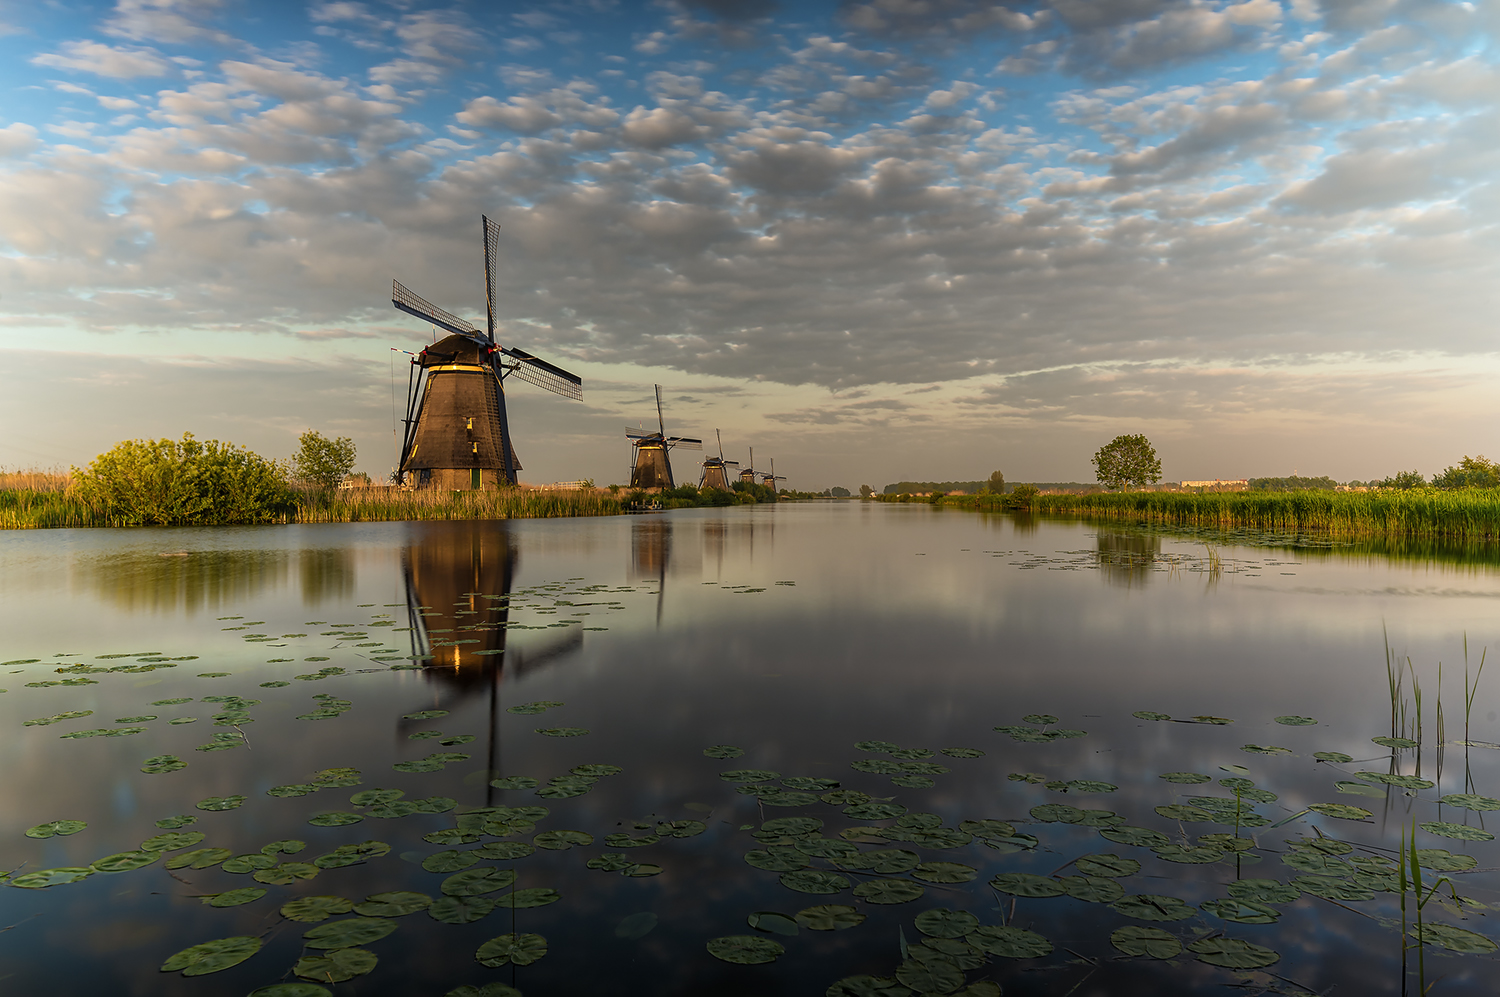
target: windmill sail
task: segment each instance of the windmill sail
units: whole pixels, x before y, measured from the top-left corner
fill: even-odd
[[[500,225],[486,216],[482,216],[484,244],[487,331],[490,342],[495,342],[496,316],[496,287],[495,271],[498,264],[498,254]]]
[[[501,353],[515,361],[515,365],[505,364],[511,374],[523,380],[557,394],[577,400],[582,399],[582,383],[580,377],[517,348],[508,347],[500,349]]]
[[[431,303],[413,292],[397,280],[393,280],[392,304],[398,309],[445,329],[451,333],[463,336],[482,344],[486,342],[485,334],[465,320]]]

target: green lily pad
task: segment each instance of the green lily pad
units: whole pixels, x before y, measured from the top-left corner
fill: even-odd
[[[455,924],[471,923],[482,918],[491,912],[496,906],[495,900],[484,896],[452,897],[447,896],[437,899],[428,909],[429,916],[442,923]]]
[[[656,827],[656,833],[663,837],[688,838],[702,833],[707,830],[707,825],[700,821],[694,820],[660,821]]]
[[[844,978],[834,982],[826,991],[826,997],[910,997],[912,991],[893,977],[874,977],[866,975],[857,975]]]
[[[917,853],[903,849],[886,849],[862,853],[852,859],[847,859],[842,863],[851,868],[868,870],[881,875],[888,875],[909,871],[917,867],[921,860]]]
[[[1314,718],[1302,716],[1288,715],[1283,716],[1278,716],[1274,718],[1276,723],[1289,726],[1302,726],[1315,725],[1317,722]]]
[[[449,873],[456,872],[469,868],[478,862],[480,857],[474,850],[464,851],[450,850],[433,854],[424,859],[421,864],[423,869],[429,872],[440,873]]]
[[[819,831],[824,825],[823,821],[816,818],[801,816],[776,818],[763,822],[760,829],[765,834],[775,836],[790,836],[794,837],[812,835]]]
[[[1410,749],[1418,746],[1418,742],[1407,738],[1384,736],[1379,737],[1372,737],[1371,741],[1382,746],[1398,749]]]
[[[196,808],[200,810],[215,812],[232,810],[237,808],[243,804],[247,798],[244,794],[220,797],[208,797],[196,804]]]
[[[1352,756],[1341,752],[1321,751],[1313,752],[1313,757],[1319,761],[1340,764],[1346,764],[1353,761]]]
[[[306,849],[306,843],[296,839],[281,839],[262,846],[261,853],[266,855],[289,854],[296,854]]]
[[[202,832],[171,832],[150,837],[141,843],[140,848],[145,851],[160,852],[175,851],[201,842],[205,836]]]
[[[1479,828],[1448,822],[1433,821],[1420,824],[1421,829],[1430,833],[1445,837],[1462,840],[1494,840],[1494,835],[1490,832]]]
[[[744,750],[736,746],[728,745],[715,745],[704,749],[702,753],[706,757],[718,759],[729,759],[738,757],[744,754]]]
[[[371,943],[387,936],[396,930],[397,925],[386,919],[357,917],[320,925],[303,933],[305,947],[316,949],[342,949]]]
[[[448,715],[448,711],[444,710],[427,710],[404,715],[402,719],[413,720],[422,720],[439,718]],[[511,708],[510,712],[516,712],[517,708]]]
[[[525,933],[500,935],[483,943],[476,952],[476,959],[483,965],[494,968],[511,963],[522,966],[532,964],[546,955],[548,948],[546,939],[539,934]]]
[[[490,867],[482,867],[457,873],[444,879],[440,887],[441,892],[448,896],[475,896],[489,894],[508,887],[515,883],[518,874],[513,870]]]
[[[96,872],[109,873],[121,873],[143,868],[157,861],[162,856],[157,852],[137,850],[117,853],[97,860],[90,865]]]
[[[251,992],[247,997],[331,997],[331,991],[315,984],[303,982],[291,982],[274,984],[259,988]]]
[[[906,986],[922,993],[942,994],[951,992],[964,983],[965,978],[963,972],[953,963],[943,959],[933,959],[925,962],[912,960],[902,963],[896,973],[897,980]]]
[[[363,807],[392,802],[402,799],[405,795],[405,791],[394,789],[373,789],[361,791],[352,795],[349,800],[353,805]]]
[[[1142,894],[1129,896],[1110,904],[1111,908],[1122,914],[1139,920],[1156,921],[1171,921],[1182,920],[1193,916],[1196,912],[1194,908],[1178,898],[1160,895]]]
[[[1229,883],[1227,891],[1234,899],[1260,904],[1289,903],[1295,901],[1301,894],[1300,887],[1269,879],[1247,879]]]
[[[913,869],[911,874],[915,879],[934,884],[953,884],[971,881],[977,877],[978,869],[958,862],[923,862]]]
[[[1117,856],[1111,853],[1086,855],[1074,861],[1075,867],[1086,876],[1119,878],[1135,874],[1142,867],[1137,860]]]
[[[175,829],[190,825],[197,822],[197,817],[193,815],[179,815],[171,817],[164,818],[155,822],[156,827],[163,829]]]
[[[1278,746],[1251,744],[1241,746],[1241,750],[1251,753],[1270,755],[1288,755],[1293,753],[1291,749]]]
[[[601,778],[617,775],[624,771],[622,767],[610,764],[588,763],[575,766],[569,770],[572,775],[589,778]]]
[[[1412,937],[1417,938],[1422,942],[1435,943],[1448,950],[1468,954],[1490,954],[1497,950],[1497,944],[1484,936],[1472,931],[1437,922],[1427,922],[1422,925],[1420,933],[1414,928],[1411,932]]]
[[[1373,899],[1374,891],[1342,878],[1320,875],[1302,875],[1293,878],[1292,883],[1305,892],[1325,899],[1343,902],[1366,900]]]
[[[908,880],[898,879],[874,879],[859,884],[852,889],[855,896],[870,903],[883,905],[904,903],[918,899],[925,894],[925,888]]]
[[[1446,849],[1417,849],[1415,854],[1421,867],[1441,872],[1456,872],[1472,869],[1477,866],[1477,859],[1469,855],[1454,854]]]
[[[339,788],[355,786],[360,784],[360,770],[349,767],[335,767],[316,772],[311,781],[316,785],[326,788]]]
[[[86,822],[73,820],[57,820],[29,828],[23,833],[28,837],[42,839],[58,836],[70,835],[83,830],[88,826]]]
[[[857,820],[882,820],[900,817],[907,812],[907,808],[901,805],[889,802],[873,801],[871,802],[849,806],[842,811],[844,815]]]
[[[423,893],[407,891],[394,891],[369,895],[364,902],[354,905],[353,912],[364,917],[397,917],[427,909],[433,904],[433,898]]]
[[[294,798],[304,796],[318,791],[321,787],[308,783],[303,784],[291,784],[272,787],[266,791],[266,795],[278,798]]]
[[[161,972],[180,972],[187,977],[195,977],[227,969],[239,964],[258,952],[262,946],[261,938],[249,936],[234,936],[198,944],[183,950],[169,957],[160,967]]]
[[[59,867],[19,875],[9,880],[9,886],[26,889],[42,889],[57,885],[76,883],[94,874],[94,869],[85,867]]]
[[[827,778],[818,777],[797,776],[782,779],[782,785],[789,789],[801,791],[822,792],[838,788],[840,784],[838,780]]]
[[[1081,875],[1058,877],[1068,896],[1087,902],[1108,904],[1120,899],[1125,895],[1124,888],[1111,878]]]
[[[990,879],[990,886],[1000,892],[1017,896],[1040,898],[1060,896],[1066,893],[1065,888],[1056,878],[1027,873],[1001,873]]]
[[[980,926],[966,936],[966,942],[985,952],[1006,958],[1038,958],[1053,952],[1053,944],[1043,936],[1032,931],[1012,926]]]
[[[1337,792],[1353,795],[1357,795],[1372,798],[1382,799],[1386,797],[1388,790],[1383,790],[1364,782],[1341,780],[1334,783]]]
[[[225,908],[243,905],[259,899],[268,892],[262,888],[240,888],[216,895],[204,898],[204,902],[210,906],[218,908]]]
[[[1158,857],[1166,861],[1184,864],[1205,864],[1217,861],[1227,853],[1224,849],[1211,845],[1189,846],[1171,843],[1152,849]]]
[[[1214,814],[1195,806],[1183,804],[1172,804],[1155,807],[1156,814],[1171,820],[1190,822],[1204,822],[1216,820]]]
[[[841,789],[821,794],[820,800],[827,804],[840,807],[865,803],[870,801],[871,797],[866,793],[855,790]]]
[[[1373,816],[1371,811],[1358,807],[1342,804],[1313,804],[1306,809],[1327,817],[1352,820],[1363,820]]]
[[[1212,725],[1228,725],[1234,723],[1232,719],[1206,715],[1193,716],[1188,722]]]
[[[146,759],[140,770],[144,773],[151,774],[160,774],[172,772],[187,767],[187,763],[174,755],[159,755]]]
[[[1163,960],[1174,958],[1182,952],[1182,945],[1179,939],[1162,929],[1132,925],[1128,925],[1117,929],[1111,933],[1110,939],[1113,946],[1125,955],[1137,957],[1142,956]]]
[[[1132,716],[1138,719],[1154,721],[1168,721],[1172,719],[1170,715],[1163,713],[1145,710],[1132,712]]]
[[[865,920],[866,916],[850,905],[816,905],[799,911],[793,916],[796,923],[807,929],[819,931],[840,930],[856,926]]]
[[[1200,961],[1224,968],[1245,970],[1267,967],[1279,961],[1281,955],[1273,950],[1244,940],[1220,936],[1201,939],[1188,944],[1186,948],[1196,954]]]
[[[1190,772],[1172,772],[1163,774],[1158,777],[1170,783],[1187,785],[1211,782],[1211,776]]]
[[[562,896],[555,889],[547,888],[532,888],[515,891],[504,895],[496,900],[496,906],[517,909],[521,909],[545,906],[560,900]]]
[[[314,815],[308,821],[309,825],[324,827],[344,826],[360,822],[364,819],[363,815],[350,812],[338,811],[325,811]]]
[[[1280,912],[1267,904],[1236,899],[1215,899],[1200,904],[1199,909],[1222,919],[1239,923],[1258,924],[1274,923],[1280,917]]]
[[[960,759],[970,759],[984,757],[986,753],[981,749],[966,747],[952,747],[940,749],[941,753],[949,757]]]
[[[250,853],[232,857],[224,862],[221,867],[224,871],[234,874],[243,874],[273,867],[277,860],[272,856],[261,853]]]
[[[487,843],[473,850],[473,854],[484,860],[510,861],[526,857],[535,851],[534,846],[528,843],[516,841],[498,841]]]
[[[818,802],[817,794],[773,788],[767,791],[763,791],[756,794],[760,803],[769,806],[807,806]]]
[[[829,859],[838,864],[853,859],[857,862],[858,848],[853,844],[843,840],[814,837],[797,841],[794,847],[804,854],[812,857]]]
[[[1362,771],[1356,773],[1356,777],[1364,781],[1410,789],[1427,789],[1435,786],[1435,782],[1413,775],[1408,775]]]
[[[549,709],[566,705],[560,701],[539,701],[506,708],[508,712],[519,715],[536,715],[544,712]]]
[[[706,944],[706,948],[710,955],[723,961],[736,964],[749,965],[761,964],[773,962],[786,951],[782,945],[766,937],[757,935],[734,935],[710,939]]]
[[[655,844],[660,841],[660,836],[653,833],[635,836],[622,832],[607,834],[603,840],[607,846],[616,848],[635,847],[643,847]]]
[[[505,790],[518,790],[533,789],[539,785],[539,780],[525,776],[513,776],[491,780],[490,785],[495,788]]]
[[[914,920],[916,928],[927,936],[952,939],[964,937],[978,927],[978,918],[966,911],[959,911],[943,908],[936,908],[919,913]]]
[[[779,912],[769,911],[758,911],[750,914],[747,918],[747,923],[752,929],[788,936],[795,936],[799,934],[797,921],[793,918]]]
[[[1084,816],[1081,809],[1062,804],[1043,804],[1031,808],[1030,814],[1035,820],[1047,822],[1076,823],[1080,822]]]
[[[310,863],[295,862],[281,864],[271,868],[257,871],[252,876],[256,881],[270,885],[289,885],[299,880],[314,878],[320,871],[319,867]]]
[[[332,983],[343,982],[372,972],[378,963],[378,956],[362,948],[340,948],[320,956],[305,956],[299,959],[292,969],[294,974],[305,979]]]
[[[836,873],[817,870],[797,869],[781,873],[780,880],[783,886],[798,892],[812,894],[833,894],[849,888],[850,884],[848,879]]]
[[[1460,793],[1444,795],[1438,802],[1439,803],[1477,811],[1483,811],[1500,810],[1500,799],[1472,794]]]
[[[218,864],[231,857],[233,853],[228,849],[222,848],[202,848],[172,856],[166,861],[165,866],[168,870],[173,870],[190,867],[194,869],[204,869]]]
[[[324,895],[300,897],[281,905],[280,914],[290,920],[304,922],[321,922],[329,917],[349,913],[353,908],[353,903],[344,897]]]
[[[587,729],[578,727],[554,727],[550,728],[536,728],[535,732],[546,736],[557,737],[572,737],[586,735],[591,732]]]

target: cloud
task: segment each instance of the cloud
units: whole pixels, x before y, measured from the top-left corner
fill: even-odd
[[[0,158],[18,158],[26,156],[38,147],[37,130],[29,124],[18,122],[0,129]]]
[[[111,35],[137,41],[150,41],[169,44],[208,42],[223,45],[236,45],[236,39],[226,32],[206,26],[205,22],[225,9],[222,0],[117,0],[113,14],[105,20],[104,31]]]
[[[166,76],[173,72],[171,66],[153,49],[115,47],[93,41],[76,40],[62,43],[58,52],[38,54],[30,60],[33,64],[119,79]]]

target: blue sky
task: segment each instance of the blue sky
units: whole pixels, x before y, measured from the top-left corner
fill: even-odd
[[[1169,479],[1300,473],[1366,478],[1416,466],[1430,474],[1467,453],[1500,451],[1494,297],[1500,120],[1494,4],[1379,0],[1062,0],[1009,6],[975,0],[893,0],[816,4],[745,0],[515,4],[122,0],[114,4],[0,4],[0,359],[8,376],[0,465],[80,465],[121,438],[197,432],[283,457],[306,427],[355,438],[364,468],[379,476],[392,464],[391,394],[405,392],[398,356],[432,332],[388,306],[392,276],[459,314],[483,313],[479,214],[502,221],[501,338],[584,374],[585,403],[566,403],[520,384],[509,395],[525,480],[622,479],[629,454],[622,426],[651,418],[651,383],[665,384],[672,430],[707,437],[720,428],[731,456],[772,455],[795,488],[984,476],[998,466],[1013,480],[1088,479],[1090,454],[1118,433],[1145,432],[1158,444]]]

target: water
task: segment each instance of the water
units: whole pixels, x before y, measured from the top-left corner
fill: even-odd
[[[561,899],[530,908],[497,907],[470,923],[444,923],[422,910],[388,919],[395,931],[364,946],[379,962],[332,992],[437,995],[498,982],[535,994],[821,994],[842,978],[894,976],[937,991],[984,980],[1015,994],[1215,993],[1244,979],[1275,992],[1402,992],[1401,914],[1396,892],[1338,892],[1375,881],[1414,821],[1485,825],[1488,813],[1435,803],[1439,795],[1500,789],[1500,749],[1464,745],[1463,636],[1473,673],[1495,634],[1500,574],[1481,557],[1391,557],[1358,548],[1287,549],[1249,540],[1209,551],[1192,536],[862,502],[705,510],[595,520],[12,533],[0,538],[1,687],[0,864],[17,878],[136,849],[176,815],[205,837],[135,869],[41,889],[0,888],[0,985],[6,993],[239,994],[295,978],[306,931],[362,915],[298,922],[278,912],[296,898],[328,897],[335,912],[380,892],[462,890],[431,856],[576,829],[592,843],[473,864],[518,874],[478,904],[550,888]],[[1497,844],[1416,832],[1416,845],[1478,859],[1424,908],[1423,919],[1497,938]],[[1274,964],[1237,973],[1184,951],[1169,960],[1123,956],[1110,934],[1131,925],[1165,931],[1182,944],[1236,938],[1275,952]],[[1026,929],[1049,954],[1017,959],[924,940],[916,915],[934,908],[971,912],[983,926]],[[172,857],[208,847],[246,855],[284,838],[307,843],[280,863],[307,862],[313,878],[265,883],[221,867],[165,869]],[[1495,955],[1447,951],[1436,936],[1406,953],[1414,989],[1420,953],[1435,994],[1490,993]],[[1421,752],[1370,743],[1393,733],[1385,639],[1403,664],[1409,655],[1423,692]],[[1237,879],[1292,880],[1313,873],[1335,877],[1267,908],[1273,923],[1240,923],[1214,913]],[[197,978],[157,968],[195,943],[241,936],[261,940],[254,956]],[[1235,835],[1233,790],[1216,782],[1241,776],[1277,799],[1241,801],[1243,852],[1163,850],[1159,838],[1110,831],[1112,820],[1197,848],[1200,835]],[[848,816],[798,778],[828,782],[936,818]],[[620,767],[572,796],[491,787],[491,778],[553,779],[586,764]],[[514,933],[545,937],[547,954],[527,965],[483,966],[474,956],[485,941]],[[453,810],[378,818],[349,798],[367,789],[403,790],[406,801],[448,797]],[[784,948],[775,962],[739,966],[708,954],[710,939],[756,935]],[[1498,743],[1496,679],[1485,678],[1471,706],[1469,741]],[[989,885],[1007,873],[1043,875],[1083,896],[1016,896]],[[1437,787],[1339,792],[1359,772],[1419,774]],[[1080,857],[1105,853],[1141,863],[1132,875],[1077,881]],[[843,905],[864,920],[842,930],[813,930],[793,918],[817,905]],[[1180,920],[1148,920],[1153,908],[1100,902],[1143,893],[1192,906]],[[357,769],[359,784],[268,796],[337,766]],[[480,807],[548,808],[534,826],[489,824]],[[312,860],[367,841],[380,842],[362,864],[320,869]],[[822,895],[790,889],[768,865],[805,863]],[[801,842],[760,829],[784,816],[825,822]],[[1157,808],[1220,796],[1217,824]],[[201,899],[245,887],[267,892],[244,905],[216,909]],[[758,795],[719,777],[728,770],[770,770]],[[916,853],[877,873],[848,850]],[[26,829],[58,819],[87,822],[79,832],[33,839]],[[1299,812],[1326,802],[1370,810],[1364,821]],[[1037,743],[995,727],[1087,732]],[[988,845],[958,827],[973,820],[1009,821],[1014,834],[980,825]],[[360,815],[358,823],[317,827],[308,818],[328,811]],[[909,993],[893,984],[852,983],[834,993]],[[187,767],[147,775],[144,760],[167,754]],[[1447,744],[1440,749],[1435,708],[1439,660]],[[203,811],[200,800],[237,796],[237,809]],[[120,727],[140,733],[65,739],[69,733]],[[1305,841],[1331,836],[1332,868]],[[1212,777],[1198,785],[1162,781],[1172,771]],[[1404,733],[1416,737],[1410,675]],[[1349,765],[1316,761],[1314,751],[1352,755]],[[24,722],[85,710],[92,714],[29,727]],[[1006,931],[968,937],[1002,949]],[[718,744],[743,749],[733,758],[705,757]]]

